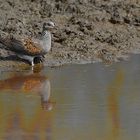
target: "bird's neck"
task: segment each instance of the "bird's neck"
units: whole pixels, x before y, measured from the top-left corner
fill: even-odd
[[[45,38],[51,38],[51,34],[50,31],[44,30],[42,32],[42,36]]]
[[[49,51],[51,48],[51,33],[48,31],[43,31],[42,34],[43,46],[45,47],[46,51]]]

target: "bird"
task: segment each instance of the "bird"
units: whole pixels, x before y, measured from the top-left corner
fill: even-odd
[[[0,43],[4,45],[8,49],[14,52],[17,56],[18,57],[22,59],[26,60],[32,65],[30,66],[34,66],[34,59],[38,57],[39,58],[44,58],[44,55],[51,50],[51,31],[55,26],[54,22],[50,21],[46,22],[45,23],[44,21],[42,30],[41,35],[35,38],[27,38],[29,37],[22,39],[16,39],[12,37],[6,38],[4,38],[0,37]]]

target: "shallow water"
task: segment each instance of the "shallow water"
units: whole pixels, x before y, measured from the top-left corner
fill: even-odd
[[[91,140],[140,140],[140,68],[140,55],[135,55],[128,61],[117,63],[110,66],[106,66],[100,63],[96,64],[66,66],[58,68],[45,68],[38,72],[34,73],[30,70],[19,71],[6,71],[8,72],[1,71],[0,88],[0,140],[86,140],[84,139]]]

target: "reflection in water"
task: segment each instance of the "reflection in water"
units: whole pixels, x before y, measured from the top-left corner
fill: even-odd
[[[20,73],[19,76],[17,73],[16,75],[12,74],[12,77],[0,81],[0,125],[0,139],[4,138],[8,140],[19,140],[23,139],[30,140],[42,140],[46,139],[51,140],[51,136],[46,136],[46,132],[49,133],[51,132],[51,122],[52,115],[48,112],[42,110],[46,110],[52,110],[53,104],[50,100],[50,93],[51,91],[50,82],[48,78],[39,74],[33,74],[25,75]],[[40,97],[41,99],[41,105],[43,109],[40,109]]]
[[[110,85],[108,89],[109,95],[108,99],[109,113],[111,117],[112,121],[112,133],[110,134],[113,134],[111,138],[109,139],[114,139],[114,140],[118,138],[120,127],[119,109],[119,106],[118,97],[121,91],[122,85],[123,87],[124,78],[124,74],[122,70],[118,70],[120,71],[117,71],[117,73],[114,79]]]
[[[22,72],[17,72],[9,74],[7,73],[1,75],[0,86],[0,140],[78,140],[92,139],[99,140],[139,140],[140,138],[140,98],[140,65],[139,61],[140,57],[134,57],[135,59],[128,62],[117,63],[111,66],[107,67],[101,64],[85,65],[67,66],[56,69],[48,68],[43,69],[40,73],[31,74],[24,71]],[[53,105],[52,100],[54,98],[58,105],[52,109]],[[51,78],[51,88],[49,80],[45,75],[49,75]],[[43,111],[45,110],[52,110],[50,111]],[[51,94],[51,100],[50,97],[50,92]]]
[[[40,95],[41,97],[41,102],[42,108],[46,110],[50,110],[52,109],[52,105],[49,99],[50,99],[50,96],[51,88],[49,79],[45,76],[40,75],[41,74],[36,74],[25,75],[21,75],[21,74],[18,76],[13,76],[8,79],[2,80],[0,82],[0,90],[3,91],[1,90],[19,93],[36,93]]]

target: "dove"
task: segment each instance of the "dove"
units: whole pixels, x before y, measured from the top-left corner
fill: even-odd
[[[51,31],[55,26],[55,24],[53,22],[49,21],[50,22],[45,22],[43,25],[42,31],[39,37],[37,38],[27,38],[21,39],[19,40],[12,37],[8,38],[0,38],[0,43],[1,43],[10,50],[14,52],[20,58],[28,61],[31,65],[32,66],[34,66],[34,58],[39,57],[39,58],[43,58],[45,54],[47,54],[51,49]]]

